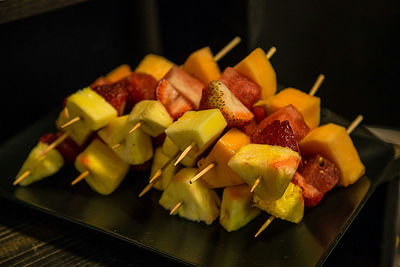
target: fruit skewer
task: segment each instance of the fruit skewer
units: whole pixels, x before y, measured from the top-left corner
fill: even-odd
[[[346,131],[349,136],[355,128],[357,128],[363,119],[363,117],[362,115],[358,115],[354,121],[348,126]],[[257,232],[254,237],[256,237],[260,235],[269,225],[275,218],[274,214],[273,216],[272,214],[267,220],[260,228]]]

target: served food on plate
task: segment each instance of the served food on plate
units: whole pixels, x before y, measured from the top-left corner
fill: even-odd
[[[276,217],[296,223],[302,220],[305,208],[317,205],[326,193],[338,185],[348,186],[356,182],[366,171],[348,134],[353,130],[331,123],[320,126],[320,99],[314,95],[324,77],[319,76],[310,94],[289,87],[277,93],[276,74],[269,60],[277,49],[273,48],[266,54],[261,48],[257,48],[235,66],[227,68],[221,73],[217,62],[226,50],[213,56],[208,46],[193,52],[181,67],[160,56],[152,54],[145,56],[134,71],[127,65],[122,65],[103,77],[98,78],[92,85],[67,97],[56,123],[60,133],[49,138],[41,140],[29,155],[18,174],[14,184],[27,185],[55,173],[67,162],[75,162],[76,169],[81,173],[71,184],[85,180],[94,191],[107,196],[116,190],[132,166],[140,167],[151,166],[149,183],[139,196],[140,197],[153,187],[163,192],[159,201],[160,205],[174,214],[193,221],[202,221],[209,225],[219,217],[220,224],[228,231],[237,231],[265,210],[271,216],[256,236]],[[222,201],[216,190],[223,187]]]

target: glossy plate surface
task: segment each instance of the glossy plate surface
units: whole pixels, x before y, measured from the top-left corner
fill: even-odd
[[[153,190],[140,199],[136,196],[146,184],[148,173],[130,172],[119,188],[111,195],[106,197],[94,193],[84,181],[72,187],[68,184],[79,174],[72,166],[64,168],[58,174],[26,187],[13,187],[12,182],[22,163],[41,135],[55,130],[53,125],[58,112],[53,112],[0,146],[0,166],[1,170],[0,189],[0,196],[46,212],[124,240],[187,264],[206,266],[242,266],[246,265],[291,266],[309,266],[322,264],[339,240],[374,190],[383,181],[389,179],[394,175],[387,167],[393,160],[393,147],[380,141],[361,126],[352,133],[352,138],[366,167],[366,175],[355,184],[347,188],[336,188],[327,194],[323,200],[317,207],[305,210],[305,215],[302,223],[294,224],[276,219],[256,240],[253,236],[268,217],[266,212],[238,231],[229,233],[222,228],[217,221],[210,226],[185,220],[175,216],[171,216],[157,203],[161,193]],[[322,122],[335,122],[346,127],[349,123],[328,110],[322,109]]]

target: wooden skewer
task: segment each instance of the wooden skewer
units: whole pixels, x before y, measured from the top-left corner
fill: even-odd
[[[263,232],[268,226],[275,218],[274,216],[270,216],[268,219],[261,227],[255,235],[254,237],[256,238],[259,234]]]
[[[87,169],[86,171],[80,174],[76,179],[71,182],[71,186],[75,185],[77,183],[86,178],[86,175],[87,177],[90,173]]]
[[[214,56],[214,60],[217,62],[233,49],[238,44],[241,42],[241,38],[240,37],[236,37],[223,48]]]
[[[140,127],[142,124],[142,122],[139,122],[127,133],[130,134]]]
[[[260,182],[261,180],[261,175],[259,176],[258,177],[255,181],[253,185],[250,190],[250,192],[254,192],[254,191]]]
[[[26,170],[23,174],[18,177],[13,183],[14,186],[18,184],[23,180],[28,177],[31,173],[31,171],[30,170]]]
[[[363,116],[362,115],[358,115],[354,121],[348,126],[347,130],[346,130],[349,135],[350,135],[353,130],[360,124],[363,119]]]
[[[154,184],[153,183],[149,183],[141,192],[138,196],[141,197],[146,193],[152,188]]]
[[[64,109],[64,114],[67,120],[71,119],[70,118],[69,110],[66,106]]]
[[[153,176],[150,180],[148,185],[140,192],[139,197],[141,197],[151,189],[159,177],[161,177],[162,171],[162,169],[159,169]]]
[[[110,148],[113,149],[113,150],[117,148],[122,144],[119,143],[114,145]]]
[[[67,138],[69,137],[69,133],[64,133],[53,142],[44,150],[42,152],[39,156],[38,158],[42,157],[43,156],[60,144]]]
[[[193,183],[199,179],[205,174],[212,169],[215,165],[215,163],[212,163],[210,164],[196,175],[188,182],[191,184]]]
[[[62,129],[71,125],[81,120],[82,118],[78,116],[79,117],[76,117],[74,118],[62,125],[61,126],[60,128]]]
[[[155,180],[160,176],[161,176],[162,172],[162,169],[159,169],[153,176],[149,181],[149,183],[154,183]]]
[[[309,95],[314,96],[317,91],[321,85],[325,78],[325,75],[321,74],[320,74],[312,87],[309,93]]]
[[[170,212],[170,215],[173,215],[183,203],[183,201],[179,202]]]
[[[266,57],[269,59],[267,60],[271,59],[271,58],[275,53],[277,49],[275,48],[277,47],[272,46],[268,51],[266,55]]]
[[[183,159],[190,151],[196,144],[194,140],[181,154],[177,160],[175,161],[174,166],[175,166],[180,163]]]
[[[350,133],[360,124],[363,119],[363,117],[362,115],[358,115],[354,121],[348,126],[347,131],[348,134],[352,134]],[[268,220],[262,226],[258,231],[255,236],[256,237],[267,228],[268,225],[273,221],[275,217],[274,216],[270,216]]]

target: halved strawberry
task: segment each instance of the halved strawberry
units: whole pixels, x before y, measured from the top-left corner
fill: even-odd
[[[192,110],[193,108],[190,102],[186,98],[179,94],[179,92],[165,79],[161,79],[156,86],[156,99],[162,103],[166,108],[174,120],[178,118],[182,115],[187,111]]]
[[[103,97],[103,98],[117,110],[118,114],[118,115],[122,115],[124,111],[126,103],[128,96],[128,92],[127,88],[129,85],[127,81],[126,80],[122,80],[112,84],[106,84],[99,86],[93,88],[93,90]]]
[[[211,82],[209,86],[203,89],[202,97],[200,105],[200,109],[207,109],[216,108],[220,109],[226,120],[228,124],[227,127],[241,127],[245,125],[251,121],[254,116],[252,112],[232,94],[232,92],[221,82],[216,80]]]
[[[288,120],[283,121],[275,120],[262,129],[256,130],[251,137],[251,141],[254,143],[261,144],[276,145],[290,148],[295,151],[299,153],[298,143],[297,143],[294,135]]]
[[[129,95],[127,101],[127,111],[130,112],[133,106],[138,102],[144,100],[151,100],[155,99],[155,87],[157,83],[156,79],[152,76],[148,74],[134,72],[124,78],[130,82],[130,86],[127,87]]]

